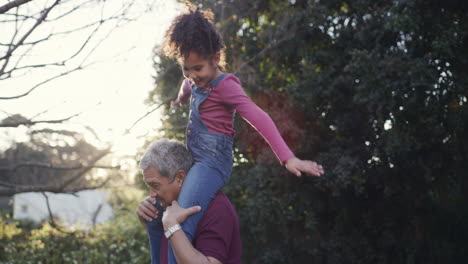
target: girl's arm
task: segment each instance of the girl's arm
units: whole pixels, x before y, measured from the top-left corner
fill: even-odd
[[[189,80],[188,79],[184,79],[179,90],[179,92],[177,98],[170,104],[175,105],[179,105],[186,104],[189,102],[191,93],[191,85]]]
[[[243,118],[259,132],[269,144],[273,151],[281,162],[285,166],[287,170],[297,176],[301,176],[301,172],[311,174],[317,176],[321,176],[324,172],[322,166],[313,161],[307,160],[302,160],[294,156],[294,155],[285,142],[274,123],[267,113],[262,110],[249,99],[250,103],[247,103],[244,110],[239,112]]]
[[[320,176],[325,173],[324,172],[322,165],[320,165],[313,161],[307,160],[301,160],[295,157],[288,159],[284,164],[287,170],[299,177],[301,176],[301,172],[311,174],[316,176]]]
[[[223,89],[223,97],[227,104],[233,105],[237,112],[262,135],[273,151],[281,163],[292,173],[297,176],[301,176],[301,172],[308,173],[317,176],[321,176],[324,172],[322,166],[312,161],[298,159],[289,148],[280,134],[276,126],[268,114],[258,107],[245,93],[240,85],[232,80],[229,86]]]

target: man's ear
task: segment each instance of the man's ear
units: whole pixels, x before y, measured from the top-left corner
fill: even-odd
[[[179,170],[176,174],[176,175],[175,179],[178,185],[181,186],[184,181],[186,176],[186,172],[183,170]]]

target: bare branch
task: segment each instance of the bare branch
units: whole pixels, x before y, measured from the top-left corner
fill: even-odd
[[[18,20],[19,18],[24,20],[29,19],[34,19],[34,15],[22,15],[17,13],[13,14],[9,13],[4,13],[3,16],[10,16],[14,17],[14,19],[8,20],[0,20],[1,23],[8,22],[13,22]]]
[[[16,22],[16,26],[11,43],[1,43],[0,45],[8,47],[5,54],[1,55],[0,61],[2,65],[0,65],[0,81],[13,77],[18,77],[17,71],[23,76],[27,74],[29,69],[43,68],[47,68],[51,66],[64,66],[81,54],[89,46],[94,42],[94,46],[88,54],[84,54],[81,64],[73,69],[69,71],[62,73],[36,84],[25,93],[13,96],[6,96],[0,97],[0,100],[16,99],[26,96],[34,90],[44,84],[73,72],[84,68],[83,63],[89,59],[89,58],[107,37],[116,29],[122,26],[124,22],[133,21],[140,17],[131,15],[129,11],[134,5],[134,1],[130,1],[125,3],[117,10],[109,16],[104,16],[104,3],[103,1],[101,15],[100,19],[83,26],[61,32],[53,33],[36,40],[26,41],[34,30],[41,24],[52,22],[58,22],[63,18],[91,4],[94,0],[86,0],[68,8],[54,17],[51,17],[51,9],[60,4],[72,1],[60,0],[55,0],[53,5],[43,9],[40,13],[26,16],[18,13],[19,8],[16,9],[16,14],[4,14],[16,17],[10,22]],[[26,57],[37,44],[48,41],[57,36],[72,33],[91,28],[94,27],[90,33],[85,38],[77,50],[64,59],[41,64],[27,65],[21,65],[22,59]],[[33,26],[21,37],[19,41],[15,40],[20,31],[18,27],[18,21],[28,21],[31,19],[36,20]],[[111,21],[115,21],[115,27],[109,30],[109,32],[100,42],[92,41],[102,29],[104,25]],[[19,51],[19,47],[29,47],[29,50],[25,51],[19,58],[12,55]],[[15,58],[15,65],[11,66],[12,62]]]
[[[9,78],[11,77],[13,72],[26,69],[37,68],[42,68],[52,66],[63,66],[65,65],[64,62],[51,63],[45,64],[29,65],[21,67],[17,67],[21,60],[26,53],[24,53],[22,57],[18,60],[15,66],[12,70],[4,72],[3,74],[7,76],[0,79],[0,80]]]
[[[10,57],[13,51],[12,50],[14,46],[14,41],[19,31],[18,28],[18,16],[16,16],[14,22],[15,20],[15,29],[16,29],[12,37],[9,45],[8,46],[7,54],[11,53],[10,54],[10,55],[4,55],[7,56],[5,61],[1,69],[0,70],[0,77],[4,75],[4,71],[6,67],[8,64]],[[19,9],[18,7],[16,10],[16,14],[18,15]],[[11,73],[7,73],[9,74],[5,74],[9,77],[11,76]],[[4,58],[0,58],[0,61],[4,60],[2,59]]]
[[[8,3],[0,7],[0,14],[6,13],[8,11],[13,8],[18,7],[28,2],[32,1],[33,0],[17,0]]]
[[[58,134],[66,136],[74,137],[75,136],[77,132],[68,130],[61,130],[46,128],[38,130],[33,130],[31,131],[31,135],[33,135],[42,133],[55,134],[53,133]]]
[[[65,34],[80,30],[97,24],[97,26],[90,34],[82,44],[76,52],[66,59],[60,62],[53,63],[40,65],[32,65],[26,66],[19,68],[15,68],[5,73],[4,69],[10,57],[8,57],[6,61],[2,70],[0,70],[0,76],[6,74],[7,76],[1,79],[5,79],[11,77],[11,73],[18,70],[30,68],[51,66],[53,65],[60,66],[65,65],[65,62],[71,60],[81,53],[85,47],[89,44],[90,41],[103,25],[107,22],[116,19],[120,21],[124,20],[125,11],[132,5],[129,5],[123,8],[124,9],[120,15],[116,15],[84,26],[73,30],[52,34],[47,38],[61,34]],[[118,22],[115,27],[109,31],[107,35],[98,42],[93,48],[84,58],[79,66],[69,71],[55,76],[49,79],[35,85],[31,89],[24,93],[19,95],[7,97],[0,97],[0,100],[17,99],[26,96],[31,92],[40,86],[44,84],[57,78],[62,77],[70,73],[84,68],[83,64],[94,52],[107,38],[114,30],[120,27]],[[18,45],[14,45],[5,56],[10,56],[12,52],[16,49]],[[41,42],[48,38],[40,40]],[[30,44],[34,44],[34,42]]]
[[[73,234],[74,232],[65,231],[55,220],[55,218],[52,213],[52,211],[50,205],[48,196],[44,193],[46,192],[41,192],[45,198],[46,202],[47,210],[48,208],[49,218],[49,222],[52,227],[61,232],[69,234]]]
[[[72,59],[78,55],[87,45],[89,42],[98,31],[104,23],[104,21],[100,21],[98,25],[91,33],[88,37],[83,43],[79,49],[71,56],[67,59],[65,61],[71,60]]]
[[[89,126],[85,126],[85,127],[97,140],[102,142],[101,138],[100,138],[94,129]]]
[[[125,19],[124,14],[125,16],[125,11],[130,8],[133,4],[133,2],[131,2],[128,6],[123,8],[123,10],[119,15],[115,15],[108,18],[104,19],[101,13],[101,20],[98,21],[93,24],[98,24],[98,25],[91,33],[81,46],[72,56],[65,60],[66,61],[73,59],[76,56],[86,47],[89,42],[98,31],[104,24],[105,23],[114,19],[119,19],[119,21],[121,21]],[[110,34],[117,28],[119,27],[119,26],[118,22],[117,24],[113,29],[109,31],[107,35],[99,41],[97,45],[91,50],[85,58],[84,58],[82,63],[84,63],[89,56],[97,49],[97,47],[101,45],[103,41],[107,39]],[[104,10],[104,7],[101,11],[102,14]]]
[[[10,47],[5,55],[6,56],[1,57],[0,60],[4,60],[5,58],[5,62],[3,66],[0,70],[0,75],[2,75],[5,69],[12,54],[17,48],[23,44],[23,43],[30,35],[45,19],[49,13],[60,1],[61,0],[56,0],[53,5],[43,11],[42,15],[30,29],[17,43]]]
[[[100,184],[91,186],[70,187],[65,189],[60,186],[44,185],[23,185],[13,184],[7,183],[0,181],[0,186],[8,187],[6,189],[0,188],[0,196],[11,196],[15,194],[21,193],[32,192],[41,192],[60,193],[64,193],[74,195],[81,191],[88,190],[92,190],[99,189],[105,187],[110,180],[110,177]],[[111,187],[117,187],[116,185]],[[129,185],[124,185],[127,186]]]
[[[52,106],[36,114],[33,117],[29,118],[32,119],[37,118],[37,117],[42,115],[48,112],[52,109],[58,106]],[[62,104],[65,104],[66,102],[67,101],[63,101]]]
[[[5,122],[0,123],[0,127],[17,127],[21,125],[30,126],[41,123],[49,123],[53,124],[62,123],[71,119],[72,118],[77,116],[81,114],[82,113],[79,113],[62,119],[54,120],[45,120],[35,121],[24,119],[19,120],[16,122],[12,122],[9,120]]]
[[[0,170],[9,171],[15,171],[20,168],[25,167],[31,167],[44,168],[58,170],[74,170],[81,169],[89,167],[82,164],[71,165],[63,166],[65,165],[60,165],[41,162],[27,161],[23,161],[25,162],[20,162],[7,167],[0,167]],[[111,166],[97,165],[93,165],[92,168],[107,169],[112,169],[116,170],[120,169],[120,166]]]
[[[40,185],[41,184],[31,183],[30,185],[22,184],[16,184],[4,181],[0,181],[0,186],[8,187],[5,189],[0,187],[0,196],[4,195],[6,196],[13,195],[17,193],[30,192],[42,192],[65,193],[75,193],[82,190],[96,189],[101,188],[111,179],[109,178],[100,184],[93,186],[72,186],[73,183],[81,178],[92,169],[97,167],[101,167],[105,168],[105,166],[99,166],[94,164],[101,159],[106,155],[110,153],[110,149],[106,149],[101,151],[93,158],[89,162],[90,165],[84,165],[76,170],[76,172],[74,173],[67,179],[58,184]],[[0,170],[7,171],[11,168],[1,168],[0,166]]]
[[[12,69],[8,71],[4,71],[1,75],[5,75],[4,77],[0,77],[0,80],[7,79],[11,77],[12,73],[21,70],[33,68],[42,68],[50,66],[65,66],[65,62],[69,61],[77,56],[89,43],[92,38],[99,30],[103,25],[103,24],[116,19],[123,19],[116,16],[112,16],[114,17],[109,17],[103,20],[96,21],[83,26],[65,31],[50,34],[46,37],[32,42],[26,42],[21,45],[24,46],[31,46],[29,50],[24,52],[20,59],[16,63],[16,64]],[[21,67],[17,67],[20,61],[33,47],[39,43],[50,40],[60,35],[65,35],[78,32],[82,30],[87,29],[97,25],[97,26],[78,49],[76,52],[69,57],[61,61],[35,65],[29,65]],[[118,26],[111,30],[109,32],[103,40],[107,39],[107,38]],[[0,46],[13,46],[13,44],[0,43]],[[97,47],[100,43],[96,45]]]
[[[35,45],[39,43],[50,39],[50,37],[54,35],[55,34],[49,34],[48,36],[41,39],[36,40],[31,42],[24,42],[22,45],[24,46]],[[11,43],[7,44],[3,43],[0,43],[0,46],[9,46],[13,45]]]
[[[27,49],[20,57],[16,62],[13,68],[14,69],[18,67],[18,66],[25,57],[27,53],[28,53],[33,49],[34,45],[30,46]],[[12,75],[13,70],[11,70],[5,73],[6,75],[11,77]]]
[[[59,74],[42,82],[35,85],[29,90],[26,92],[22,94],[14,96],[6,97],[0,97],[0,101],[1,100],[17,99],[26,96],[34,90],[44,84],[56,79],[67,75],[73,72],[80,70],[84,69],[83,68],[82,66],[79,66],[73,69]]]
[[[158,109],[163,105],[168,104],[170,103],[172,99],[167,99],[161,103],[151,110],[146,113],[145,115],[141,117],[132,124],[129,129],[126,130],[125,134],[128,134],[133,127],[143,119],[145,118],[152,113]]]
[[[81,4],[74,7],[68,11],[54,18],[48,19],[47,18],[47,22],[50,22],[59,20],[64,17],[71,14],[76,11],[80,9],[86,5],[92,2],[95,2],[95,0],[89,0],[89,1],[82,3]]]
[[[97,219],[97,217],[99,214],[103,206],[102,202],[98,207],[93,214],[92,219],[92,226],[95,227]]]
[[[88,186],[84,187],[87,189],[77,188],[71,188],[67,189],[67,193],[74,194],[72,195],[76,195],[77,192],[84,190],[91,190],[100,189],[104,187],[110,182],[111,178],[110,177],[101,183],[97,185],[92,186]]]
[[[90,165],[84,167],[75,172],[70,179],[66,180],[62,185],[64,189],[66,188],[81,177],[83,175],[92,169],[95,163],[105,156],[110,153],[110,148],[104,150],[99,153],[91,160],[89,162]]]

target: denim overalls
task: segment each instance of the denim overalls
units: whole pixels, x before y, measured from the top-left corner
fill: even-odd
[[[193,240],[197,226],[210,202],[214,198],[216,193],[227,183],[230,177],[232,166],[232,151],[233,139],[226,135],[210,132],[204,124],[199,113],[199,106],[206,100],[210,93],[211,89],[200,87],[192,86],[189,120],[186,133],[187,139],[187,145],[193,157],[194,162],[185,179],[178,198],[178,202],[182,208],[186,208],[197,205],[201,206],[202,211],[189,217],[183,222],[182,227],[190,242]],[[154,220],[148,223],[148,228],[150,240],[152,263],[159,263],[159,253],[160,239],[162,235],[162,225],[158,216],[159,224]],[[169,264],[175,264],[176,261],[169,243],[168,258]],[[215,87],[227,74],[223,74],[210,83],[211,87]],[[156,229],[161,231],[155,233]],[[157,209],[162,212],[161,208]]]

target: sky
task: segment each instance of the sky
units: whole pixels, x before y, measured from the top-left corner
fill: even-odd
[[[145,136],[154,135],[161,122],[157,112],[150,115],[136,125],[128,135],[124,135],[125,130],[152,108],[144,103],[149,91],[154,88],[152,62],[153,48],[160,43],[171,21],[182,9],[175,1],[157,0],[152,11],[142,15],[138,15],[138,19],[114,30],[108,35],[112,26],[112,22],[103,26],[90,42],[89,46],[85,49],[65,67],[51,66],[47,70],[39,69],[25,72],[19,76],[0,81],[0,97],[20,94],[28,90],[36,84],[50,77],[79,65],[92,48],[100,43],[94,51],[86,60],[85,64],[93,63],[82,70],[76,71],[39,87],[25,97],[12,100],[0,100],[0,120],[12,114],[19,114],[35,120],[61,119],[80,113],[65,124],[67,129],[78,130],[84,126],[88,126],[94,129],[101,140],[111,142],[115,153],[125,155],[135,154],[137,148],[141,147]],[[45,25],[30,36],[30,40],[39,39],[52,32],[59,32],[81,27],[101,16],[110,16],[120,9],[122,5],[130,1],[114,0],[112,1],[97,1],[100,5],[85,5],[83,11],[76,12],[62,19],[58,23],[52,22]],[[29,64],[52,62],[72,55],[78,50],[93,28],[70,35],[64,35],[39,45],[23,59],[22,63]],[[24,134],[28,128],[22,127],[13,129],[2,129],[0,133],[0,146],[4,147],[14,141],[18,142],[25,140]],[[0,43],[7,43],[11,37],[13,27],[0,23]],[[35,1],[27,7],[29,12],[35,8],[39,9],[43,6],[50,5],[51,1],[41,0]],[[130,12],[137,13],[147,6],[148,1],[136,0]],[[62,9],[50,14],[51,18],[68,9],[66,5]],[[28,30],[31,24],[24,24],[20,30]],[[83,0],[73,1],[69,3],[90,2]],[[101,8],[105,2],[105,9]]]

